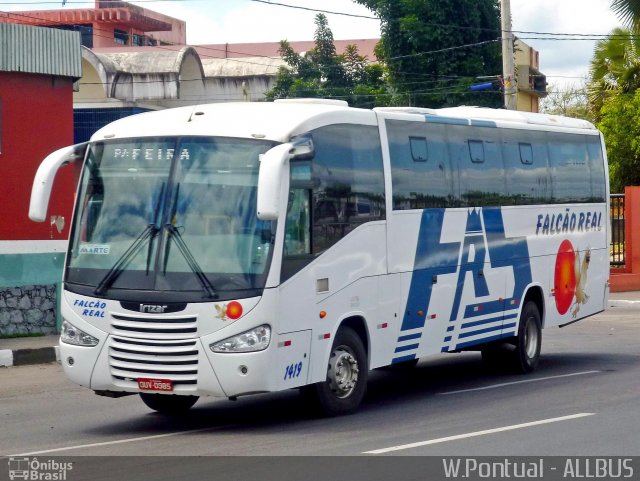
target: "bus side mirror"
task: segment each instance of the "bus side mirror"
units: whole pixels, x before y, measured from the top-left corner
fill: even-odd
[[[281,192],[282,181],[287,173],[287,166],[292,148],[291,144],[286,143],[277,146],[260,156],[260,162],[257,195],[257,217],[261,220],[277,220],[280,212]]]
[[[84,159],[88,144],[88,142],[65,147],[55,151],[47,156],[40,165],[37,171],[32,188],[29,210],[29,217],[32,221],[39,222],[43,222],[46,218],[49,201],[53,183],[56,174],[60,167]]]

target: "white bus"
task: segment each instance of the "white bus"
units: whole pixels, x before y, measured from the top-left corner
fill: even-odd
[[[43,222],[55,173],[64,163],[83,162],[63,279],[61,357],[68,378],[103,395],[115,397],[138,392],[148,407],[166,414],[190,408],[199,396],[235,397],[300,387],[309,392],[327,415],[353,412],[363,399],[369,370],[441,353],[480,350],[484,361],[528,373],[536,367],[540,354],[542,328],[566,325],[605,309],[608,293],[608,172],[602,136],[589,122],[553,116],[476,108],[431,110],[406,108],[356,109],[334,100],[291,100],[272,103],[214,104],[145,113],[115,121],[95,133],[90,142],[55,151],[42,163],[34,182],[29,217]]]

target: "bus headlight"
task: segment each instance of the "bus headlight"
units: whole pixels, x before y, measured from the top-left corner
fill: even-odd
[[[63,320],[61,328],[61,341],[69,344],[81,346],[92,347],[97,345],[99,341],[98,339],[77,328],[67,321]]]
[[[210,348],[213,352],[220,353],[249,352],[254,352],[264,350],[269,346],[271,334],[271,328],[267,325],[263,325],[229,338],[210,344]]]

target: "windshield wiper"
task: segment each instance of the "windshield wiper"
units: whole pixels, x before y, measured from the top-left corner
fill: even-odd
[[[164,225],[168,233],[167,241],[164,253],[163,266],[162,272],[165,276],[170,253],[171,240],[174,240],[180,252],[187,263],[188,266],[198,279],[202,287],[210,299],[216,299],[218,296],[213,285],[200,266],[184,241],[180,232],[175,226],[177,219],[177,210],[180,188],[180,183],[177,183],[174,195],[173,194],[172,205],[168,222]]]
[[[96,295],[103,295],[122,273],[144,244],[147,239],[155,237],[159,230],[154,224],[149,224],[129,247],[121,256],[102,279],[94,291]],[[150,242],[149,256],[150,256],[151,246],[152,242]],[[149,260],[147,260],[147,266],[149,266]]]
[[[164,195],[165,187],[165,183],[163,182],[155,205],[153,222],[149,224],[127,249],[118,259],[107,273],[102,279],[93,292],[97,295],[103,295],[111,286],[122,273],[144,244],[147,239],[150,239],[147,255],[146,266],[147,276],[149,273],[151,257],[155,238],[160,230],[161,220],[161,206]]]
[[[169,256],[170,244],[170,240],[174,240],[180,252],[186,261],[188,266],[198,279],[201,285],[209,298],[216,299],[218,296],[213,285],[200,266],[194,257],[189,248],[184,241],[178,229],[172,224],[168,224],[164,227],[167,229],[169,236],[167,240],[167,244],[165,249],[165,253],[163,271],[166,275],[166,270]]]

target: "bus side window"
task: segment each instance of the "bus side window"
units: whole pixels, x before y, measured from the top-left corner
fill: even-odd
[[[591,201],[591,176],[590,167],[586,144],[581,136],[573,136],[569,139],[558,133],[549,133],[548,138],[548,144],[554,199],[555,203],[587,202]]]
[[[393,189],[393,210],[419,209],[437,207],[451,207],[454,202],[451,165],[445,135],[445,129],[444,125],[430,124],[423,122],[389,119],[385,121],[388,135]]]
[[[310,214],[309,191],[306,189],[292,189],[290,192],[285,231],[285,237],[284,252],[285,256],[292,256],[307,255],[311,253],[310,232]]]
[[[591,176],[591,185],[592,197],[591,201],[596,202],[605,202],[606,196],[606,186],[604,166],[604,161],[601,147],[600,138],[595,136],[586,138],[587,152],[588,150]]]
[[[311,132],[315,148],[315,156],[312,162],[312,228],[311,251],[313,255],[317,255],[329,248],[361,224],[385,218],[384,182],[381,149],[377,127],[352,124],[339,124],[321,127]]]
[[[551,180],[548,165],[548,152],[545,133],[536,131],[518,131],[505,129],[500,132],[502,143],[501,148],[506,170],[507,188],[507,197],[504,205],[524,205],[543,204],[552,202]]]
[[[285,281],[305,266],[312,261],[311,250],[310,199],[310,189],[306,188],[298,188],[293,185],[290,191],[285,228],[284,252],[281,270],[281,282]]]

